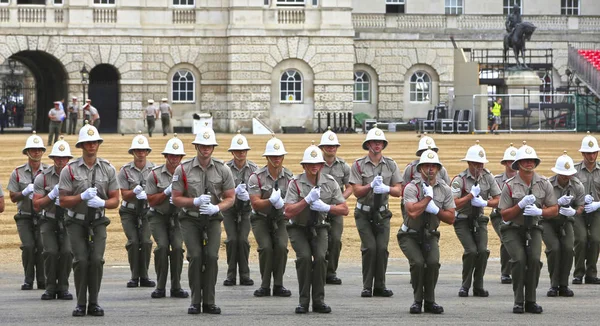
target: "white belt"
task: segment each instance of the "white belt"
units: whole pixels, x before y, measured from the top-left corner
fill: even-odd
[[[86,214],[76,213],[70,210],[68,210],[67,213],[68,216],[79,220],[85,220],[86,218]],[[103,216],[103,210],[101,211],[96,212],[94,219],[98,219]]]
[[[44,216],[51,218],[55,218],[55,213],[51,213],[51,212],[44,211]]]
[[[402,225],[401,230],[404,232],[414,233],[418,232],[416,230],[412,229],[410,229],[407,225],[403,224]]]
[[[360,210],[367,212],[369,212],[371,211],[371,207],[367,205],[363,205],[363,204],[357,202],[356,207]],[[383,212],[384,211],[388,209],[388,205],[387,204],[385,205],[380,206],[379,211]]]
[[[122,207],[130,209],[136,209],[136,205],[135,203],[131,203],[123,200],[121,204]],[[147,205],[143,206],[146,207],[146,206]]]

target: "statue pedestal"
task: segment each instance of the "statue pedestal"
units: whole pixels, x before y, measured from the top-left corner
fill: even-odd
[[[539,90],[539,87],[542,83],[540,78],[537,73],[531,70],[518,70],[510,71],[510,70],[505,72],[505,83],[509,89],[518,89],[522,91],[524,89],[534,90]]]
[[[506,125],[499,128],[503,129],[507,129],[511,131],[538,129],[540,128],[535,122],[539,121],[539,116],[540,112],[536,111],[530,111],[529,104],[540,102],[540,88],[542,81],[536,72],[531,70],[511,70],[505,72],[505,83],[507,87],[507,94],[514,95],[509,97],[508,109],[511,111],[511,121],[506,121]]]

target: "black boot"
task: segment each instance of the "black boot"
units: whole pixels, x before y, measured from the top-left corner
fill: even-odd
[[[199,314],[201,313],[200,304],[191,304],[188,309],[188,314]]]
[[[541,306],[534,302],[526,302],[525,305],[525,312],[533,313],[535,314],[539,314],[543,312],[543,310]]]
[[[186,291],[182,289],[171,289],[170,292],[170,296],[173,298],[187,298],[189,295],[190,294]]]
[[[86,306],[84,305],[77,305],[75,309],[73,310],[72,315],[73,316],[77,317],[81,317],[86,315]]]
[[[203,313],[214,314],[221,314],[221,309],[217,306],[214,304],[203,304],[202,307]]]
[[[331,308],[327,304],[323,303],[319,304],[313,304],[312,310],[314,311],[312,312],[323,313],[329,313],[331,312]]]
[[[487,297],[489,296],[489,292],[486,290],[482,288],[480,289],[474,288],[473,291],[473,296],[480,297]]]
[[[41,299],[42,300],[54,300],[56,297],[56,293],[52,293],[47,290],[42,294]]]
[[[547,296],[550,297],[557,297],[558,295],[559,289],[556,287],[551,287],[547,292]]]
[[[424,306],[424,310],[426,313],[441,314],[444,312],[444,308],[436,303],[434,302],[428,302],[426,301]]]
[[[87,314],[93,316],[104,316],[104,310],[97,304],[89,304],[88,307]]]
[[[567,286],[560,286],[558,290],[559,297],[560,296],[568,297],[572,297],[574,296],[574,292]]]
[[[166,291],[163,289],[155,289],[151,294],[151,298],[164,298],[166,295]]]
[[[259,297],[271,296],[270,295],[270,288],[266,288],[260,287],[260,288],[254,291],[254,296]]]
[[[148,278],[140,278],[140,283],[139,281],[140,287],[154,287],[156,286],[155,282],[151,280]]]
[[[291,291],[282,286],[274,286],[273,291],[273,296],[284,297],[290,297],[291,295]]]
[[[306,314],[308,311],[308,305],[304,305],[300,304],[295,309],[295,313],[298,314]]]
[[[130,279],[127,283],[127,288],[135,288],[139,286],[139,280],[137,279]]]
[[[416,301],[411,305],[409,310],[411,314],[420,314],[422,311],[422,302],[416,302]]]
[[[223,283],[224,286],[232,286],[236,285],[236,279],[233,279],[227,278]]]
[[[460,297],[468,297],[469,295],[469,290],[463,287],[462,286],[459,290],[458,295]]]

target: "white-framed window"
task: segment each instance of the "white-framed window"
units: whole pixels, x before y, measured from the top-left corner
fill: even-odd
[[[269,6],[270,4],[270,0],[264,0],[264,6]]]
[[[115,4],[115,0],[94,0],[94,4],[99,5],[113,5]]]
[[[277,7],[278,6],[304,6],[305,4],[305,0],[276,0]]]
[[[542,75],[540,77],[541,82],[540,89],[540,97],[539,99],[541,103],[550,103],[552,100],[552,96],[553,87],[552,78],[551,74],[547,71]]]
[[[173,0],[173,5],[176,6],[194,6],[195,4],[195,0]]]
[[[173,75],[172,82],[172,94],[173,102],[182,103],[191,103],[195,102],[195,78],[191,71],[185,70],[179,70]]]
[[[17,5],[44,5],[46,4],[46,0],[17,0]]]
[[[561,15],[579,15],[580,10],[579,5],[579,0],[561,0]]]
[[[54,5],[63,5],[64,3],[64,1],[62,0],[54,0]]]
[[[405,13],[405,8],[406,0],[386,0],[386,13],[398,14]]]
[[[503,0],[503,14],[506,15],[510,14],[512,11],[512,9],[515,4],[519,6],[520,8],[520,14],[523,14],[523,0]]]
[[[9,4],[9,0],[0,0],[0,5],[7,5]]]
[[[445,0],[445,14],[450,15],[458,15],[463,14],[463,0]]]
[[[431,78],[426,72],[422,71],[417,71],[411,76],[410,83],[410,102],[431,103]]]
[[[320,1],[317,0],[312,0],[312,6],[314,7],[318,6],[318,2]]]
[[[287,70],[281,75],[280,82],[280,103],[301,103],[303,99],[303,80],[302,76],[299,71],[295,70]]]
[[[364,71],[356,71],[354,74],[354,102],[370,102],[370,78],[368,74]]]

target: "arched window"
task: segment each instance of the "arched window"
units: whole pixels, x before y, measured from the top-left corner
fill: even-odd
[[[370,102],[370,77],[366,72],[362,71],[358,71],[354,73],[354,102]]]
[[[172,82],[172,94],[173,102],[183,102],[190,103],[195,101],[195,80],[194,76],[190,71],[186,70],[179,70],[173,75]]]
[[[417,71],[411,76],[410,83],[410,102],[424,102],[431,103],[431,78],[426,72],[422,71]]]
[[[280,103],[301,103],[303,99],[303,82],[301,74],[295,70],[286,70],[282,75],[280,81]]]

